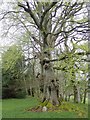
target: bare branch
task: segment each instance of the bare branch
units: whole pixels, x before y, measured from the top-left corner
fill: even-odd
[[[9,12],[5,12],[0,14],[2,17],[0,19],[1,20],[5,19],[6,16],[11,13],[19,13],[24,11],[7,11]]]
[[[51,2],[53,3],[44,10],[46,11],[44,11],[42,16],[41,17],[40,25],[42,28],[42,24],[44,20],[45,16],[50,9],[58,3],[56,2]]]
[[[27,27],[24,22],[19,19],[20,21],[24,26],[27,32],[29,33],[30,37],[32,37],[36,43],[40,45],[40,46],[44,46],[43,45],[35,36],[36,35],[31,34],[31,33]]]
[[[36,42],[41,46],[43,46],[43,42],[42,44],[35,36],[31,34],[31,36],[34,40]]]
[[[18,6],[22,7],[22,9],[23,7],[25,11],[30,14],[30,15],[39,29],[40,26],[39,21],[37,17],[33,12],[30,7],[28,2],[25,3],[27,3],[27,7],[29,8],[24,7],[26,6],[24,5],[19,2],[18,1]]]

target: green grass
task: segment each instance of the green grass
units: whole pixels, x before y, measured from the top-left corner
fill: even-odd
[[[80,113],[77,114],[77,112],[73,111],[67,111],[61,110],[63,111],[59,110],[61,111],[46,112],[31,112],[26,110],[28,109],[38,105],[39,104],[38,100],[34,98],[29,97],[25,99],[9,99],[3,100],[2,105],[2,114],[3,118],[77,118],[80,116],[78,115],[82,113],[81,112],[82,110],[85,114],[86,116],[87,112],[87,105],[82,104],[78,104],[68,103],[69,104],[65,106],[67,107],[71,105],[74,105],[74,107],[78,108],[78,113],[79,111],[80,109]]]
[[[0,98],[0,120],[1,120],[2,116],[2,100]]]

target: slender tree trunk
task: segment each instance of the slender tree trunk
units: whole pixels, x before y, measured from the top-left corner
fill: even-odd
[[[27,96],[28,94],[28,88],[27,87],[25,78],[24,79],[25,89]]]
[[[22,78],[24,83],[24,87],[26,92],[26,95],[28,95],[28,89],[25,77],[25,74],[22,74]],[[23,59],[22,64],[22,72],[24,70],[24,66],[25,62]]]
[[[77,88],[74,84],[74,102],[77,103],[78,103],[77,99],[78,93],[77,95],[78,91],[77,93]]]
[[[67,95],[65,95],[65,101],[67,101]]]
[[[72,95],[68,95],[68,101],[70,101],[70,96]]]
[[[78,85],[77,90],[77,102],[80,103],[81,102],[80,95],[80,89]]]
[[[84,97],[83,102],[85,105],[86,101],[87,89],[85,88],[84,93]]]
[[[30,94],[32,97],[32,89],[30,85]]]

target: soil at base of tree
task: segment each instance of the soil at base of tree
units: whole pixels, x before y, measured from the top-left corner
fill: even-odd
[[[32,109],[27,109],[27,111],[36,112],[43,112],[52,111],[59,110],[59,107],[53,107],[55,108],[50,107],[52,108],[47,108],[47,110],[45,111],[43,111],[43,107],[39,106],[38,107],[30,108]]]

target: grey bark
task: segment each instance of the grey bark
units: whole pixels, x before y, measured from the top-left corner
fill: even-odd
[[[77,90],[77,102],[80,103],[81,102],[80,95],[80,87],[78,85]]]
[[[54,72],[50,64],[51,63],[45,63],[44,66],[44,72],[45,76],[44,83],[44,96],[45,100],[49,101],[54,105],[59,105],[59,102],[57,92],[57,85],[58,87],[55,77]],[[45,67],[46,65],[47,67],[48,68]]]

